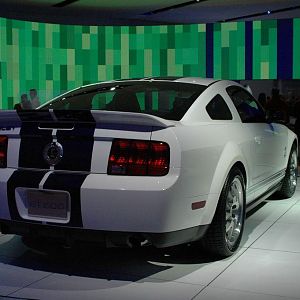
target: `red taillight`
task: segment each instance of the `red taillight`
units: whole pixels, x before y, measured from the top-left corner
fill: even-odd
[[[6,168],[7,166],[7,146],[8,140],[7,136],[4,136],[0,135],[0,168]]]
[[[112,144],[109,158],[107,174],[112,175],[119,175],[142,176],[162,176],[167,174],[169,170],[170,149],[167,143],[155,141],[148,141],[115,139]]]

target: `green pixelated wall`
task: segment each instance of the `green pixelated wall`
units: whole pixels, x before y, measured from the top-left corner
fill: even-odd
[[[31,88],[37,88],[42,102],[48,100],[62,92],[85,84],[113,79],[152,76],[184,75],[205,76],[206,51],[205,46],[205,25],[146,26],[131,27],[127,26],[79,26],[48,24],[11,20],[0,18],[1,37],[0,52],[0,95],[2,95],[0,106],[5,109],[12,108],[14,103],[18,102],[21,94],[27,92]]]
[[[294,19],[293,34],[293,48],[294,46],[293,53],[293,78],[298,79],[300,79],[300,19]]]
[[[241,22],[232,22],[230,23],[216,23],[214,26],[214,46],[213,50],[214,56],[214,74],[213,72],[215,78],[232,79],[245,79],[245,23]]]
[[[275,19],[270,21],[253,21],[253,56],[256,58],[253,62],[253,79],[277,79],[277,23]]]
[[[288,24],[281,24],[275,20],[265,21],[159,26],[80,26],[49,24],[22,21],[0,18],[0,107],[4,109],[11,108],[18,102],[22,93],[28,93],[30,88],[37,88],[42,103],[65,91],[89,83],[114,79],[156,76],[194,76],[209,77],[238,80],[249,79],[269,79],[278,78],[279,71],[285,72],[285,65],[291,65],[287,73],[291,73],[290,78],[300,78],[300,19],[290,20]],[[293,52],[291,61],[287,63],[284,58],[287,54],[279,51],[282,43],[282,49],[286,49],[286,44],[277,39],[284,34],[284,30],[293,32],[291,44]]]

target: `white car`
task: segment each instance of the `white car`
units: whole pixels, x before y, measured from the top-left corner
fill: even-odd
[[[157,247],[165,247],[196,241],[210,251],[224,257],[233,254],[238,247],[242,236],[246,211],[250,209],[276,191],[283,197],[290,198],[295,191],[297,178],[297,136],[285,126],[266,119],[265,113],[259,104],[247,90],[236,82],[219,80],[195,78],[148,78],[144,79],[104,82],[81,87],[56,98],[32,111],[0,111],[0,232],[39,237],[56,237],[70,241],[85,239],[104,242],[108,245],[133,246],[150,243]]]

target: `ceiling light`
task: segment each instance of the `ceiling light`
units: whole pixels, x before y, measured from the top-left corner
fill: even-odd
[[[64,0],[60,2],[53,5],[52,6],[54,7],[61,8],[69,5],[75,2],[80,1],[78,0]]]
[[[151,11],[143,13],[143,15],[154,15],[160,13],[161,13],[172,10],[177,9],[183,8],[192,5],[196,5],[194,4],[207,1],[209,0],[189,0],[191,1],[184,2],[170,6],[161,8]]]

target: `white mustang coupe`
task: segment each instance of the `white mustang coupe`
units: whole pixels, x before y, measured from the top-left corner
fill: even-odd
[[[166,247],[184,243],[195,242],[213,253],[222,257],[230,256],[238,247],[242,236],[245,218],[245,212],[275,192],[282,197],[289,198],[294,194],[297,178],[297,136],[285,126],[268,118],[259,104],[245,88],[235,82],[196,78],[147,78],[141,79],[105,82],[84,86],[62,95],[31,111],[0,111],[0,232],[43,238],[48,237],[71,241],[78,240],[90,240],[104,242],[108,245],[135,246],[150,243],[157,247]]]

